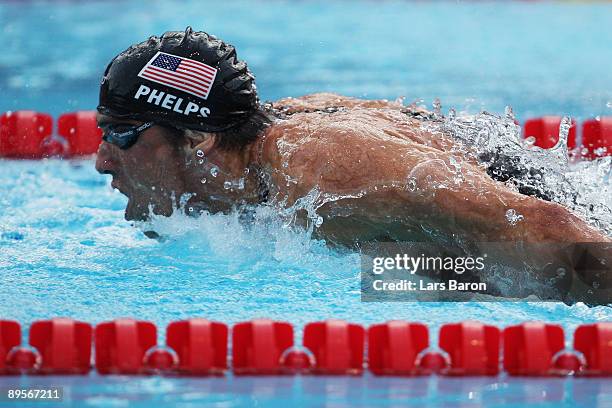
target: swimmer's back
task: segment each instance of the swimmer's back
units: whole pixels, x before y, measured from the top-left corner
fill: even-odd
[[[265,159],[274,170],[275,184],[280,186],[280,196],[291,204],[294,200],[307,194],[315,187],[333,194],[352,194],[369,189],[393,185],[405,185],[412,169],[427,161],[440,160],[450,166],[452,160],[450,156],[459,154],[452,139],[439,129],[439,124],[409,115],[401,104],[387,101],[366,101],[329,94],[316,94],[298,98],[285,99],[274,104],[279,116],[265,133],[263,145]],[[472,171],[485,174],[473,158],[461,156],[461,161],[466,168],[473,167]]]
[[[520,165],[520,160],[495,152],[467,155],[461,153],[473,153],[470,147],[463,145],[458,149],[459,144],[441,130],[440,121],[432,120],[432,113],[422,108],[413,106],[407,107],[398,101],[376,100],[365,100],[328,93],[318,93],[295,98],[285,98],[274,103],[274,113],[281,119],[279,124],[287,140],[305,138],[326,133],[336,134],[335,140],[342,140],[342,135],[348,132],[360,131],[365,139],[379,139],[382,143],[394,138],[419,145],[432,147],[440,151],[448,152],[452,150],[463,160],[472,164],[483,163],[487,174],[496,181],[505,182],[512,180],[521,194],[533,196],[550,201],[553,194],[540,181],[543,175],[535,169],[528,169]],[[420,153],[428,153],[416,147]]]
[[[345,142],[357,142],[361,139],[366,140],[377,140],[381,142],[378,146],[384,148],[384,143],[402,142],[407,145],[414,144],[430,147],[442,151],[447,151],[455,145],[450,137],[442,132],[439,123],[423,119],[431,114],[424,109],[404,106],[400,103],[383,100],[364,100],[327,93],[319,93],[296,98],[281,99],[273,104],[273,112],[276,117],[274,133],[286,142],[295,143],[314,137],[332,142],[341,142],[346,137]]]

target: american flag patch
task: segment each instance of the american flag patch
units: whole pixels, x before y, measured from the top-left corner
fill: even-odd
[[[203,99],[207,99],[211,87],[216,76],[217,70],[209,65],[190,59],[173,55],[168,53],[158,52],[143,68],[138,75],[139,77],[177,89],[199,97]]]

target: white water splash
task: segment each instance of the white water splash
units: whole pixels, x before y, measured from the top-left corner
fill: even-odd
[[[506,212],[506,218],[509,223],[514,226],[515,225],[520,221],[524,219],[523,215],[517,213],[516,210],[512,209],[508,209]]]
[[[567,145],[568,136],[571,122],[567,116],[562,119],[558,141],[555,146],[549,149],[542,149],[533,144],[534,140],[526,140],[522,138],[520,126],[516,124],[512,108],[507,108],[504,117],[486,112],[482,112],[476,115],[468,115],[456,116],[452,110],[441,122],[442,130],[464,144],[463,153],[474,156],[486,166],[491,165],[496,158],[503,157],[506,165],[522,169],[523,177],[511,179],[507,184],[514,184],[540,191],[544,191],[551,200],[563,205],[608,235],[612,235],[612,157],[605,157],[590,161],[572,160]]]

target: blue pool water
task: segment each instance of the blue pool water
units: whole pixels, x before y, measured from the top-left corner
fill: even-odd
[[[477,377],[473,378],[381,378],[366,375],[362,377],[245,377],[177,379],[115,376],[102,379],[98,377],[24,377],[19,381],[12,381],[22,386],[52,387],[62,383],[64,387],[64,401],[55,406],[96,407],[106,406],[127,407],[176,406],[185,407],[217,406],[222,407],[246,406],[277,407],[377,407],[381,406],[406,407],[440,406],[445,407],[513,407],[520,408],[529,406],[548,407],[612,407],[612,391],[609,380],[595,379],[530,379]],[[36,402],[36,406],[46,407],[53,404]]]
[[[500,113],[510,103],[520,117],[553,113],[583,118],[612,112],[612,55],[608,50],[612,40],[612,4],[496,2],[299,2],[287,1],[187,2],[115,1],[86,3],[62,1],[54,2],[0,2],[0,27],[4,39],[0,60],[0,111],[30,109],[55,113],[95,107],[100,76],[109,59],[130,44],[167,30],[183,29],[187,25],[208,31],[234,44],[255,73],[262,100],[328,90],[366,98],[423,98],[429,105],[435,96],[445,105],[475,113],[482,108]],[[178,215],[156,221],[156,228],[168,237],[164,242],[152,241],[122,219],[126,198],[110,188],[110,177],[96,174],[92,160],[47,160],[39,162],[0,160],[0,316],[28,324],[33,320],[65,315],[94,323],[126,315],[154,321],[162,332],[167,322],[197,315],[230,323],[260,317],[291,321],[299,328],[307,322],[333,317],[366,324],[397,318],[429,323],[433,336],[441,324],[470,318],[503,326],[531,319],[562,323],[569,336],[579,323],[612,320],[612,308],[554,303],[360,303],[358,254],[330,249],[304,232],[290,230],[272,216],[246,229],[234,215],[207,215],[195,220]],[[0,387],[11,383],[67,386],[67,403],[77,406],[137,406],[214,403],[220,406],[284,406],[298,402],[310,406],[376,406],[394,400],[397,406],[462,404],[466,406],[503,405],[612,406],[609,383],[604,380],[436,379],[278,379],[237,379],[91,378],[0,379]]]
[[[422,98],[428,103],[438,96],[445,105],[477,111],[482,107],[499,113],[509,103],[521,117],[549,114],[570,114],[579,118],[612,112],[607,103],[612,101],[611,41],[612,5],[607,3],[494,1],[384,1],[256,1],[102,1],[18,1],[0,2],[0,25],[4,49],[0,56],[0,111],[33,108],[56,113],[96,106],[98,81],[110,59],[131,44],[168,30],[182,30],[188,25],[214,34],[234,45],[256,75],[259,90],[263,100],[323,91],[370,98],[394,98],[405,95],[409,100]]]

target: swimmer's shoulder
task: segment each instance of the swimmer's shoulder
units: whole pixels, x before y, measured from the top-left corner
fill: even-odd
[[[266,129],[264,136],[264,150],[269,154],[282,149],[286,152],[300,152],[306,154],[324,155],[348,149],[360,149],[377,150],[381,149],[411,148],[417,154],[423,148],[434,148],[438,150],[449,150],[454,144],[439,132],[434,133],[431,126],[424,130],[421,120],[407,117],[404,113],[387,109],[374,109],[354,108],[329,114],[318,112],[303,112],[294,114],[280,120],[273,121],[272,125]]]
[[[333,112],[341,108],[361,108],[386,109],[400,109],[404,106],[399,101],[377,100],[371,100],[355,98],[332,93],[316,93],[297,97],[290,97],[281,99],[273,103],[274,107],[287,114],[291,114],[301,112],[309,112],[326,111]]]
[[[286,126],[299,125],[307,125],[311,122],[318,122],[319,124],[345,121],[348,122],[352,121],[383,122],[413,126],[417,126],[422,122],[431,122],[435,115],[415,103],[405,107],[402,100],[390,101],[384,99],[378,100],[370,100],[344,96],[332,93],[317,93],[298,97],[283,98],[275,102],[266,104],[277,121],[289,121]]]

